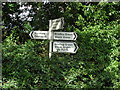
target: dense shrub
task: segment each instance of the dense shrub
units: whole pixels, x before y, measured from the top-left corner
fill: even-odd
[[[24,44],[20,45],[16,44],[17,40],[11,36],[6,39],[3,44],[3,78],[4,76],[3,81],[8,80],[6,81],[11,80],[13,81],[9,81],[12,82],[14,86],[10,86],[8,87],[13,87],[20,88],[55,88],[55,87],[60,88],[92,88],[109,87],[113,88],[120,87],[120,67],[119,56],[120,54],[118,49],[120,48],[118,44],[118,31],[117,29],[113,30],[100,30],[98,25],[94,27],[90,27],[83,31],[82,32],[77,29],[75,31],[77,32],[78,36],[77,42],[79,47],[78,53],[74,55],[72,54],[56,54],[55,52],[51,60],[48,59],[48,45],[48,41],[34,40],[30,40],[28,41]],[[3,82],[4,88],[6,84]],[[11,83],[9,84],[12,85]]]
[[[35,14],[32,22],[26,22],[18,24],[20,26],[16,26],[15,22],[19,22],[15,18],[7,19],[7,17],[3,17],[3,21],[5,21],[6,28],[3,29],[3,41],[2,45],[3,73],[3,88],[7,88],[14,89],[12,88],[21,89],[23,88],[26,89],[53,88],[120,88],[120,30],[120,24],[119,26],[120,21],[119,16],[120,18],[119,10],[120,2],[103,3],[105,2],[97,3],[99,2],[93,3],[88,3],[82,2],[84,3],[49,3],[45,5],[41,3],[32,3],[34,4],[28,3],[26,5],[34,5],[33,10]],[[65,17],[65,23],[64,30],[60,30],[63,31],[72,32],[76,32],[78,36],[76,42],[79,48],[76,54],[64,53],[53,53],[51,60],[48,58],[49,42],[48,40],[38,40],[30,39],[29,32],[35,29],[38,30],[44,30],[48,29],[48,20],[51,19],[57,18],[60,17]],[[15,3],[8,3],[3,5],[4,6],[3,10],[5,11],[3,15],[5,14],[9,14],[8,10],[17,12],[11,8],[16,7]],[[14,22],[10,28],[9,27],[8,23],[11,23],[11,19]],[[9,7],[6,9],[7,5]],[[22,24],[22,28],[20,28],[21,26]]]

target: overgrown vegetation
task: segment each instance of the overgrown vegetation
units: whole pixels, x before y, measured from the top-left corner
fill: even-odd
[[[29,89],[50,88],[120,88],[120,30],[120,2],[115,2],[107,3],[103,2],[97,3],[99,2],[93,3],[61,3],[50,3],[45,5],[41,3],[28,3],[25,5],[33,5],[33,9],[32,9],[34,13],[32,21],[24,21],[20,24],[11,23],[12,20],[13,19],[6,19],[5,13],[9,14],[12,9],[12,13],[19,12],[17,8],[16,3],[8,3],[3,5],[3,20],[5,23],[3,30],[3,41],[2,45],[3,55],[3,88]],[[51,60],[48,59],[48,46],[49,40],[32,40],[29,36],[29,32],[33,30],[48,30],[48,19],[54,19],[58,18],[63,16],[65,19],[65,26],[63,31],[72,31],[77,33],[78,37],[76,41],[79,47],[79,48],[76,54],[68,54],[70,53],[64,54],[54,53]],[[13,26],[9,27],[10,22]],[[12,21],[16,22],[16,18]],[[6,10],[6,6],[9,6]],[[14,9],[10,7],[15,7]]]

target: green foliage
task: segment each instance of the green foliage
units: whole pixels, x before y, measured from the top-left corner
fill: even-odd
[[[120,31],[120,27],[119,22],[120,22],[119,8],[120,2],[105,3],[101,2],[102,3],[90,3],[86,5],[86,3],[54,3],[46,4],[46,6],[41,3],[37,3],[35,7],[39,7],[39,9],[34,17],[34,22],[30,23],[31,22],[24,22],[23,26],[24,30],[21,31],[19,27],[17,26],[11,29],[11,33],[7,34],[6,38],[4,40],[2,45],[3,53],[3,88],[10,89],[28,89],[51,88],[120,88]],[[65,27],[63,31],[72,31],[77,33],[78,37],[76,41],[79,48],[76,54],[62,54],[54,53],[51,59],[48,58],[48,53],[49,47],[48,49],[49,41],[47,40],[31,40],[27,34],[34,29],[41,30],[46,30],[48,27],[48,20],[60,17],[65,16]],[[64,8],[64,13],[59,9],[61,6],[63,10]],[[12,4],[7,4],[11,7]]]
[[[3,63],[4,67],[3,65],[4,70],[3,68],[4,76],[3,74],[4,78],[3,79],[7,78],[6,77],[10,79],[13,78],[15,79],[12,79],[20,83],[18,83],[18,87],[21,86],[19,87],[24,87],[28,88],[33,87],[30,85],[33,85],[37,83],[36,78],[39,77],[35,75],[41,75],[39,74],[46,72],[43,70],[48,68],[45,66],[46,67],[42,66],[44,65],[46,61],[43,61],[42,63],[42,57],[40,57],[39,52],[35,50],[39,49],[38,44],[38,43],[39,42],[29,41],[22,45],[17,45],[14,39],[11,37],[12,38],[7,38],[5,42],[6,43],[3,48],[3,55],[4,55],[3,59]],[[44,51],[43,48],[40,47],[41,51]],[[41,43],[39,43],[39,44],[43,44]],[[33,48],[35,47],[36,49]],[[43,62],[44,64],[42,65]]]
[[[14,83],[15,82],[11,88],[14,87],[15,89],[14,85],[18,88],[29,88],[33,89],[38,88],[68,88],[102,88],[100,87],[106,88],[110,87],[113,88],[120,87],[119,85],[120,67],[119,56],[120,54],[118,50],[118,42],[117,38],[118,32],[117,30],[110,30],[108,31],[99,29],[98,26],[94,26],[96,27],[91,27],[86,30],[87,31],[81,32],[77,29],[76,30],[77,33],[79,37],[78,38],[77,42],[79,46],[79,49],[76,55],[69,55],[71,56],[65,55],[60,55],[54,54],[54,55],[50,61],[47,56],[48,50],[49,49],[44,47],[48,47],[48,41],[32,40],[27,41],[25,44],[19,45],[16,44],[16,40],[12,38],[13,36],[9,37],[4,41],[3,46],[3,56],[4,54],[3,61],[3,76],[4,81],[9,79],[9,80],[13,79]]]
[[[91,27],[86,30],[87,31],[81,32],[78,29],[77,31],[79,36],[77,44],[78,42],[79,46],[79,50],[77,54],[73,60],[74,60],[75,63],[75,59],[77,61],[76,63],[82,62],[83,64],[84,65],[79,64],[76,66],[79,66],[78,69],[74,68],[70,71],[70,77],[71,77],[72,74],[72,79],[70,78],[69,81],[71,81],[70,87],[75,88],[73,87],[93,88],[103,87],[105,88],[109,87],[114,88],[116,87],[115,83],[113,83],[113,81],[117,81],[116,83],[119,83],[119,77],[118,77],[120,72],[119,67],[119,58],[118,58],[120,54],[118,50],[118,41],[116,38],[118,31],[116,30],[112,30],[108,31],[104,30],[100,30],[97,26],[95,27]],[[106,68],[112,69],[111,71]],[[82,67],[84,68],[81,68]],[[82,86],[79,86],[80,85]]]

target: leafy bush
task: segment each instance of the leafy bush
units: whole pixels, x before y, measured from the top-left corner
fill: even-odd
[[[4,40],[2,45],[3,53],[3,88],[10,89],[23,89],[21,88],[28,89],[51,88],[120,88],[120,33],[119,16],[120,18],[119,9],[120,2],[104,3],[88,3],[88,5],[85,3],[56,3],[47,4],[46,6],[41,3],[35,4],[33,5],[39,5],[34,7],[34,9],[38,7],[41,8],[35,12],[39,12],[33,18],[34,22],[26,22],[23,24],[24,30],[22,30],[18,27],[11,28],[9,34],[9,27],[6,33],[3,33]],[[46,30],[48,27],[48,20],[55,18],[60,17],[65,16],[65,27],[63,31],[69,31],[76,32],[78,36],[76,42],[79,48],[76,54],[62,54],[54,53],[51,59],[48,58],[48,46],[49,40],[31,40],[27,33],[33,30],[33,28],[39,30]],[[5,18],[2,20],[10,21]],[[64,10],[64,13],[60,10]],[[59,12],[59,15],[55,14],[57,13]],[[41,23],[35,23],[39,21]],[[49,10],[52,12],[50,14]]]
[[[71,88],[101,88],[101,87],[105,88],[109,87],[113,88],[120,87],[119,81],[120,81],[119,77],[120,75],[120,67],[119,56],[120,54],[118,49],[120,48],[118,44],[118,31],[117,29],[113,30],[100,30],[98,25],[94,27],[90,27],[83,31],[82,32],[77,29],[75,31],[77,32],[78,36],[77,42],[79,47],[78,53],[74,55],[72,54],[60,54],[54,53],[54,54],[51,60],[48,59],[48,41],[34,40],[29,40],[23,44],[20,45],[16,44],[17,40],[11,36],[6,39],[3,44],[3,74],[4,80],[2,81],[9,80],[13,80],[10,82],[16,82],[11,86],[8,87],[11,88],[16,86],[16,88],[33,88],[31,89],[40,88]],[[9,86],[5,87],[6,83],[3,88],[9,88],[7,87]]]

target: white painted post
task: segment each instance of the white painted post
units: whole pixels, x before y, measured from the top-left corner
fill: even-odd
[[[52,24],[52,20],[49,20],[49,41],[50,39],[49,46],[49,60],[51,58],[52,54],[52,41],[53,43],[52,34],[52,30],[51,26]]]

